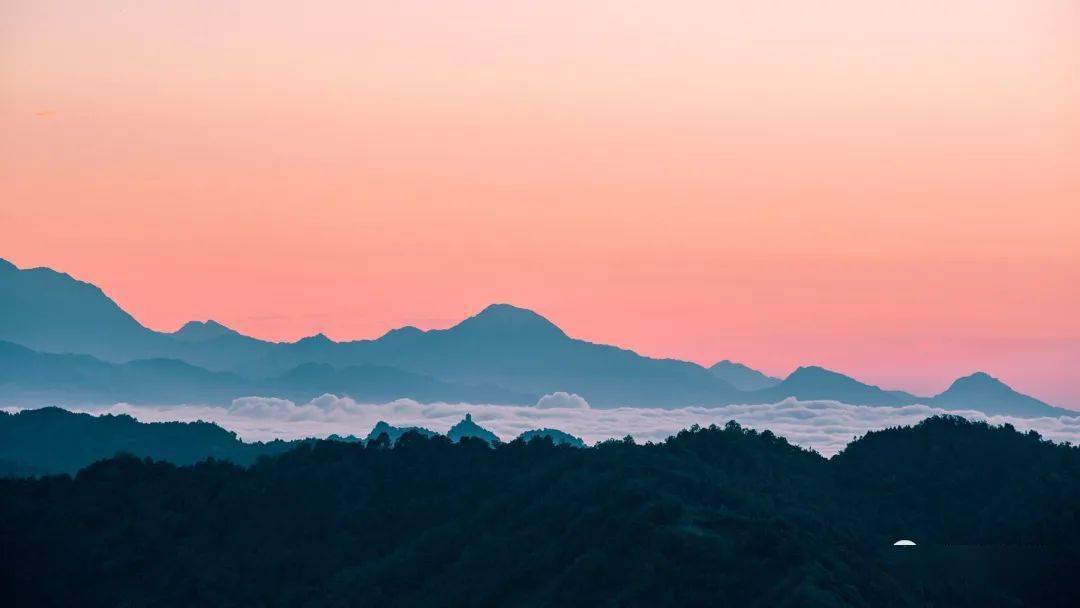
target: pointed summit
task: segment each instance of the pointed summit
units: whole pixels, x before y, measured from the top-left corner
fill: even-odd
[[[969,375],[959,378],[953,382],[950,388],[974,387],[992,387],[998,389],[1004,388],[1008,389],[1009,387],[998,379],[982,371],[977,371]]]
[[[412,325],[392,329],[388,331],[379,338],[379,340],[389,341],[402,340],[407,340],[411,341],[424,334],[424,331]]]
[[[449,330],[456,333],[479,334],[497,336],[542,337],[566,337],[565,333],[546,318],[533,311],[507,304],[498,303],[490,305],[477,314],[464,320]]]
[[[988,414],[1004,413],[1018,415],[1042,415],[1055,416],[1070,412],[1049,405],[1039,400],[1017,392],[996,378],[984,372],[976,372],[970,375],[959,378],[952,383],[947,390],[931,399],[933,404],[944,407],[973,409]]]
[[[239,333],[213,320],[208,320],[204,322],[200,321],[191,321],[187,323],[171,335],[180,340],[188,342],[202,342],[222,337],[228,335],[237,335]]]
[[[998,379],[984,372],[977,371],[969,375],[961,377],[952,382],[948,389],[942,393],[939,397],[950,395],[955,396],[977,396],[981,398],[994,397],[1009,397],[1013,395],[1019,395],[1013,389]]]
[[[806,366],[798,368],[776,386],[756,392],[759,398],[780,400],[789,397],[805,400],[833,400],[856,405],[904,405],[916,402],[915,396],[899,391],[886,391],[876,386],[866,384],[848,376],[817,366]]]
[[[862,392],[868,389],[881,390],[876,387],[865,384],[849,376],[818,366],[801,366],[791,373],[780,385],[791,388],[808,389],[812,391],[825,392],[841,390]]]
[[[804,382],[813,381],[817,382],[824,381],[843,383],[857,383],[857,381],[850,377],[840,373],[815,365],[808,366],[800,366],[789,375],[785,381],[790,382]]]
[[[462,438],[467,437],[477,438],[483,440],[492,445],[501,443],[501,440],[493,433],[475,423],[471,417],[471,413],[467,413],[462,421],[455,425],[448,431],[447,436],[455,443],[460,442]]]
[[[710,373],[731,385],[739,390],[746,391],[758,390],[771,387],[781,383],[780,379],[768,376],[743,364],[727,360],[722,360],[709,368]]]
[[[335,343],[323,333],[320,333],[302,338],[294,343],[294,345],[303,346],[318,346],[331,344]]]

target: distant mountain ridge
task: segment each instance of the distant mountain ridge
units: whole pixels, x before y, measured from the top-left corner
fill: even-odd
[[[909,405],[920,401],[919,397],[900,391],[886,391],[876,386],[865,384],[845,375],[816,366],[806,366],[798,368],[780,383],[772,387],[753,392],[755,400],[774,402],[789,397],[794,397],[801,400],[833,400],[853,404],[884,406]]]
[[[996,378],[982,372],[978,372],[958,379],[952,383],[948,389],[932,399],[932,404],[947,409],[962,409],[978,404],[974,409],[990,414],[1002,414],[1030,416],[1055,415],[1046,404],[1034,398],[1017,392]],[[1060,414],[1077,414],[1060,408],[1050,408]]]
[[[182,326],[180,329],[170,335],[180,340],[194,342],[198,342],[210,340],[232,335],[238,335],[240,333],[213,320],[208,320],[204,322],[196,321],[190,321]]]
[[[174,359],[143,359],[122,363],[111,363],[86,355],[40,353],[10,342],[0,341],[0,405],[76,405],[117,403],[174,404],[192,403],[227,404],[239,397],[255,395],[272,395],[303,402],[328,393],[376,402],[407,398],[422,402],[452,401],[457,402],[535,403],[535,397],[492,386],[474,386],[447,382],[390,367],[354,366],[338,369],[325,364],[307,363],[270,378],[251,380],[230,372],[214,372]]]
[[[740,364],[725,360],[708,369],[690,362],[646,357],[629,350],[572,338],[544,317],[532,311],[507,304],[495,304],[447,329],[425,330],[403,326],[376,339],[336,342],[321,333],[292,343],[269,342],[245,336],[214,321],[192,322],[173,333],[158,333],[143,326],[94,286],[47,268],[22,270],[0,259],[0,339],[45,353],[94,356],[98,361],[38,357],[29,376],[10,375],[0,390],[0,400],[57,395],[79,398],[107,399],[134,391],[137,399],[169,398],[171,403],[211,397],[223,399],[240,388],[293,398],[334,391],[370,401],[407,397],[419,400],[532,404],[542,395],[563,391],[579,394],[595,407],[630,406],[668,407],[776,402],[788,397],[832,400],[864,405],[892,406],[924,403],[950,409],[970,409],[1027,416],[1072,414],[1017,392],[983,373],[959,381],[936,397],[920,397],[901,391],[885,390],[816,366],[801,367],[781,381]],[[136,369],[148,374],[143,380],[132,375]]]
[[[44,352],[90,354],[103,359],[121,360],[156,356],[172,341],[169,337],[147,329],[105,295],[98,287],[48,268],[19,269],[9,262],[0,258],[0,339],[15,342]],[[130,356],[140,352],[143,356]]]
[[[754,391],[773,387],[780,383],[781,379],[768,376],[743,364],[724,359],[708,369],[713,375],[723,380],[737,389],[743,391]]]

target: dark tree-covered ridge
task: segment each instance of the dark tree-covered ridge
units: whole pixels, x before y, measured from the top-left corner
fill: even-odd
[[[736,425],[686,430],[659,445],[610,440],[590,449],[557,446],[545,439],[492,446],[482,441],[405,433],[392,449],[389,442],[310,442],[246,468],[214,460],[187,467],[124,456],[99,462],[72,476],[0,481],[0,582],[9,605],[170,606],[891,606],[1069,605],[1080,531],[1080,449],[1003,428],[947,417],[865,435],[829,461],[768,432],[759,433]],[[890,546],[898,538],[913,538],[920,546],[903,549]]]

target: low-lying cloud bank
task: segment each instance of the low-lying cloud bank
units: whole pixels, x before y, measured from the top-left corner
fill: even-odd
[[[733,405],[717,407],[595,409],[578,395],[559,393],[542,397],[536,406],[447,403],[423,404],[407,399],[384,404],[371,404],[327,394],[302,405],[278,398],[248,397],[235,400],[229,407],[197,405],[157,406],[121,404],[79,410],[91,413],[128,414],[144,422],[209,420],[237,433],[243,440],[256,441],[310,437],[325,437],[331,434],[365,436],[379,419],[396,426],[421,426],[443,433],[470,412],[474,420],[507,441],[530,429],[556,428],[583,438],[588,443],[632,435],[638,442],[660,441],[692,425],[722,425],[731,419],[757,430],[770,430],[794,443],[830,456],[867,431],[900,425],[910,425],[935,414],[949,413],[997,424],[1009,423],[1022,431],[1034,429],[1048,439],[1080,443],[1080,416],[1027,419],[988,415],[975,411],[951,411],[920,405],[897,407],[867,407],[828,401],[801,401],[790,399],[770,405]]]

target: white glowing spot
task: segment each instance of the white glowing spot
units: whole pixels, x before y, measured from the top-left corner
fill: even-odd
[[[915,542],[910,540],[906,540],[902,539],[895,542],[892,546],[916,546]]]

